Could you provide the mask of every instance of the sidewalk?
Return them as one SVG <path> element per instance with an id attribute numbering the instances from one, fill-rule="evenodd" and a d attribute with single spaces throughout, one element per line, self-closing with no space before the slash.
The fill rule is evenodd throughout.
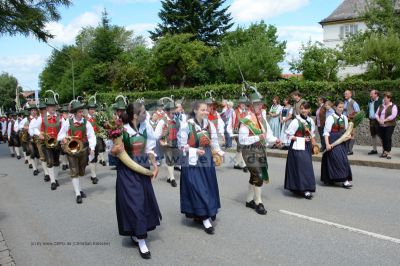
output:
<path id="1" fill-rule="evenodd" d="M 392 158 L 389 160 L 385 158 L 378 158 L 382 151 L 378 146 L 378 155 L 368 155 L 368 153 L 372 148 L 368 146 L 363 146 L 355 145 L 353 149 L 354 154 L 349 156 L 348 157 L 349 161 L 351 165 L 355 165 L 373 167 L 377 167 L 391 169 L 400 169 L 400 148 L 392 148 L 391 154 Z M 282 150 L 278 149 L 273 149 L 267 148 L 267 156 L 271 157 L 286 158 L 287 156 L 287 151 Z M 313 161 L 321 161 L 322 157 L 322 152 L 320 154 L 313 156 Z M 236 152 L 236 146 L 233 147 L 226 150 L 228 152 Z"/>
<path id="2" fill-rule="evenodd" d="M 0 265 L 3 266 L 14 266 L 15 264 L 15 263 L 6 244 L 2 234 L 0 230 Z"/>

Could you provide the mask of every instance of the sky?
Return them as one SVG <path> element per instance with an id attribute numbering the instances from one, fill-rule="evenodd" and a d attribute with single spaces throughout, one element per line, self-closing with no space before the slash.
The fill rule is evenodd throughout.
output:
<path id="1" fill-rule="evenodd" d="M 302 44 L 310 41 L 323 41 L 323 31 L 318 22 L 330 15 L 333 11 L 343 0 L 227 0 L 225 5 L 230 5 L 229 11 L 235 24 L 232 29 L 239 25 L 244 27 L 262 20 L 277 27 L 280 41 L 287 40 L 286 57 L 285 62 L 281 64 L 284 73 L 289 73 L 287 62 L 298 56 L 298 51 Z M 102 11 L 106 8 L 112 24 L 122 26 L 134 31 L 135 35 L 141 35 L 148 38 L 148 31 L 153 30 L 160 21 L 158 16 L 161 6 L 161 0 L 73 0 L 73 5 L 67 8 L 59 8 L 62 19 L 57 22 L 51 22 L 45 27 L 56 37 L 48 42 L 53 46 L 59 48 L 67 44 L 73 44 L 76 36 L 82 27 L 99 25 Z M 50 46 L 31 37 L 1 35 L 0 40 L 0 73 L 6 72 L 16 77 L 24 90 L 39 90 L 39 75 L 43 69 L 52 50 Z"/>

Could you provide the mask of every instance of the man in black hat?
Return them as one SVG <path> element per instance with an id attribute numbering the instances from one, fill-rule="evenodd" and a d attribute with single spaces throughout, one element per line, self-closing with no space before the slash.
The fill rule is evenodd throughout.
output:
<path id="1" fill-rule="evenodd" d="M 37 167 L 37 163 L 39 158 L 39 152 L 35 142 L 34 126 L 37 124 L 38 116 L 38 109 L 36 105 L 37 104 L 31 104 L 28 109 L 30 113 L 30 115 L 28 121 L 28 126 L 27 126 L 29 137 L 28 148 L 30 156 L 28 160 L 29 160 L 31 165 L 32 165 L 33 170 L 33 174 L 34 176 L 38 175 L 39 171 Z"/>
<path id="2" fill-rule="evenodd" d="M 67 123 L 64 124 L 58 136 L 58 140 L 62 142 L 68 158 L 71 178 L 72 178 L 72 182 L 76 196 L 76 201 L 78 204 L 82 203 L 82 199 L 87 196 L 81 191 L 79 177 L 85 175 L 85 169 L 89 161 L 93 161 L 96 142 L 96 137 L 91 123 L 86 120 L 83 115 L 85 105 L 76 100 L 71 102 L 71 109 L 74 114 L 74 118 L 69 119 Z M 70 141 L 79 141 L 79 146 L 73 148 L 77 150 L 72 150 L 69 146 Z"/>

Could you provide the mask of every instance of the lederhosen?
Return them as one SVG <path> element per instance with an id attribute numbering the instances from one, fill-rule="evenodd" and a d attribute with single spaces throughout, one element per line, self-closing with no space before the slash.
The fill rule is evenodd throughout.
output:
<path id="1" fill-rule="evenodd" d="M 50 168 L 54 166 L 54 167 L 58 167 L 60 164 L 59 158 L 60 156 L 60 146 L 58 142 L 57 145 L 53 148 L 49 148 L 44 145 L 42 146 L 45 159 L 47 163 L 47 167 Z M 61 123 L 60 118 L 61 117 L 57 116 L 55 121 L 50 121 L 49 122 L 48 117 L 47 115 L 43 117 L 42 126 L 43 131 L 51 137 L 57 139 L 58 134 L 61 127 Z"/>
<path id="2" fill-rule="evenodd" d="M 69 119 L 69 129 L 67 135 L 72 136 L 76 139 L 79 139 L 83 143 L 83 147 L 79 153 L 73 155 L 68 153 L 67 155 L 69 163 L 70 173 L 72 179 L 76 177 L 85 175 L 85 169 L 88 164 L 88 147 L 89 145 L 86 132 L 86 123 L 87 123 L 86 119 L 83 119 L 83 123 L 79 123 L 80 125 L 75 124 L 73 119 Z"/>
<path id="3" fill-rule="evenodd" d="M 97 128 L 98 126 L 95 118 L 93 116 L 86 121 L 88 121 L 92 124 L 94 131 L 96 135 L 96 142 L 95 151 L 95 155 L 94 160 L 90 161 L 94 163 L 98 161 L 98 155 L 103 152 L 105 151 L 105 143 L 103 139 L 99 136 L 97 134 Z"/>
<path id="4" fill-rule="evenodd" d="M 249 183 L 255 186 L 260 187 L 265 183 L 269 183 L 268 166 L 266 154 L 266 144 L 264 140 L 256 142 L 250 145 L 242 145 L 242 152 L 244 160 L 249 171 L 250 175 Z M 253 136 L 262 135 L 263 131 L 259 119 L 253 114 L 251 114 L 251 119 L 245 118 L 241 119 L 241 123 L 243 123 L 249 130 L 249 136 Z M 264 122 L 263 127 L 265 130 L 267 127 L 265 123 Z M 262 117 L 260 119 L 264 120 Z"/>
<path id="5" fill-rule="evenodd" d="M 165 155 L 166 159 L 166 164 L 169 166 L 180 165 L 180 152 L 178 148 L 178 143 L 177 134 L 179 129 L 180 123 L 177 123 L 174 119 L 168 120 L 166 118 L 165 123 L 163 129 L 163 135 L 162 140 L 166 142 L 167 143 L 165 146 L 161 146 Z"/>
<path id="6" fill-rule="evenodd" d="M 20 137 L 21 144 L 23 151 L 24 153 L 25 151 L 26 156 L 30 156 L 31 154 L 31 150 L 29 144 L 29 143 L 31 139 L 27 129 L 23 128 L 24 129 L 21 129 L 19 133 Z M 29 125 L 31 119 L 29 115 L 27 118 L 27 124 Z M 25 134 L 27 134 L 28 138 L 24 140 L 22 136 Z M 26 125 L 25 123 L 24 127 Z"/>
<path id="7" fill-rule="evenodd" d="M 9 146 L 17 147 L 21 147 L 21 145 L 18 133 L 14 131 L 14 125 L 20 121 L 16 120 L 12 120 L 11 123 L 11 133 Z"/>

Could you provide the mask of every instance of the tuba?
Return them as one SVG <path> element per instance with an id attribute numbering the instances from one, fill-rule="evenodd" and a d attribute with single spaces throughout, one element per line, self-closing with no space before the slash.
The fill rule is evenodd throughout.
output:
<path id="1" fill-rule="evenodd" d="M 45 146 L 49 149 L 54 149 L 57 145 L 57 139 L 47 134 L 44 134 L 45 138 L 44 142 Z"/>

